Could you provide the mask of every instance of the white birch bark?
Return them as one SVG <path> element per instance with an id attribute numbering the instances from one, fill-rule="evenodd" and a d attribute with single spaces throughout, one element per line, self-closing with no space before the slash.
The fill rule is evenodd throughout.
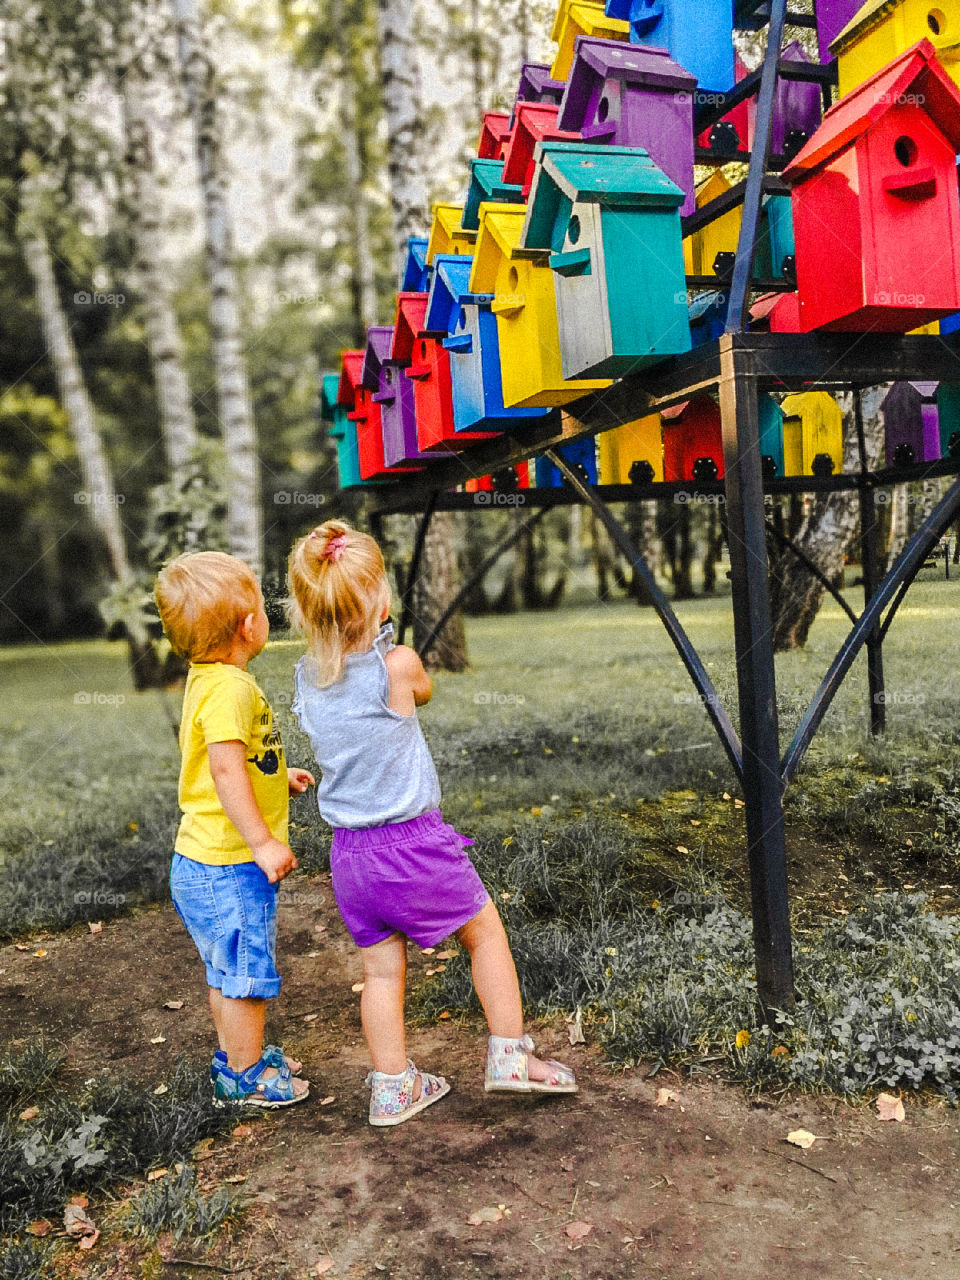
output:
<path id="1" fill-rule="evenodd" d="M 143 294 L 146 335 L 157 395 L 162 439 L 172 478 L 178 484 L 198 441 L 189 385 L 184 366 L 182 341 L 173 303 L 169 268 L 164 260 L 160 194 L 156 182 L 150 134 L 141 81 L 135 71 L 129 70 L 120 85 L 126 156 L 130 172 L 134 211 L 135 268 Z"/>
<path id="2" fill-rule="evenodd" d="M 247 562 L 259 575 L 263 569 L 263 523 L 257 437 L 241 342 L 241 326 L 232 227 L 226 195 L 213 68 L 202 44 L 196 0 L 172 0 L 181 77 L 192 124 L 202 197 L 206 251 L 211 297 L 211 332 L 219 417 L 227 456 L 227 538 L 230 551 Z"/>
<path id="3" fill-rule="evenodd" d="M 377 319 L 377 304 L 374 256 L 371 239 L 369 206 L 364 189 L 358 117 L 355 71 L 351 54 L 348 28 L 344 19 L 342 0 L 335 0 L 332 11 L 337 36 L 341 67 L 339 91 L 340 97 L 340 119 L 344 152 L 345 203 L 352 227 L 354 289 L 360 330 L 364 333 Z"/>
<path id="4" fill-rule="evenodd" d="M 408 0 L 378 0 L 381 78 L 387 123 L 387 146 L 388 168 L 398 264 L 403 265 L 407 238 L 426 231 L 428 220 L 425 177 L 421 161 L 421 144 L 425 132 L 417 45 L 413 35 L 413 7 Z"/>

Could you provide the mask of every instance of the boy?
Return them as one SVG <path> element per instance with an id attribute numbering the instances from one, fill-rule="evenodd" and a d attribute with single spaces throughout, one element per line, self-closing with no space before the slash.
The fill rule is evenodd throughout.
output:
<path id="1" fill-rule="evenodd" d="M 170 880 L 173 902 L 205 963 L 210 1008 L 220 1045 L 210 1069 L 217 1098 L 270 1108 L 289 1106 L 308 1097 L 308 1083 L 294 1077 L 301 1067 L 274 1046 L 263 1046 L 266 999 L 278 995 L 281 981 L 275 967 L 276 883 L 298 866 L 287 840 L 289 795 L 304 792 L 315 780 L 307 770 L 286 769 L 282 743 L 268 703 L 246 666 L 265 647 L 270 628 L 255 574 L 242 561 L 218 551 L 180 556 L 164 567 L 158 578 L 154 597 L 172 649 L 190 661 L 179 737 L 182 760 L 178 794 L 182 817 L 176 840 Z"/>

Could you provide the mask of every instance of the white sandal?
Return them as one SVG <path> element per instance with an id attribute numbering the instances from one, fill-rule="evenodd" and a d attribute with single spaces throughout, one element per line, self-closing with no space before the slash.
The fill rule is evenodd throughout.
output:
<path id="1" fill-rule="evenodd" d="M 371 1088 L 369 1123 L 374 1126 L 383 1127 L 401 1124 L 449 1093 L 450 1085 L 445 1079 L 418 1070 L 412 1061 L 408 1060 L 406 1071 L 394 1076 L 374 1070 L 367 1075 L 366 1082 Z M 415 1083 L 419 1076 L 421 1083 L 420 1097 L 414 1099 Z"/>
<path id="2" fill-rule="evenodd" d="M 532 1040 L 528 1034 L 517 1040 L 490 1035 L 489 1039 L 484 1088 L 488 1092 L 557 1093 L 572 1094 L 579 1091 L 574 1072 L 568 1067 L 553 1059 L 545 1060 L 545 1065 L 550 1068 L 551 1073 L 547 1080 L 531 1080 L 528 1073 L 528 1059 L 534 1048 Z"/>

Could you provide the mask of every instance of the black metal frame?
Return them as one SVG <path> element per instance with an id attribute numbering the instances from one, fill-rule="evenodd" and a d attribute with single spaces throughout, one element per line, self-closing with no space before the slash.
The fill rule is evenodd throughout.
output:
<path id="1" fill-rule="evenodd" d="M 582 502 L 593 510 L 642 581 L 689 674 L 743 788 L 759 998 L 765 1009 L 792 1007 L 794 992 L 782 796 L 860 649 L 867 647 L 872 730 L 884 728 L 882 643 L 905 593 L 934 545 L 960 515 L 960 478 L 924 523 L 880 582 L 877 570 L 875 489 L 912 480 L 960 474 L 960 458 L 905 468 L 868 469 L 859 400 L 859 389 L 898 379 L 960 382 L 960 349 L 955 340 L 923 335 L 747 333 L 756 237 L 764 192 L 779 187 L 771 173 L 784 159 L 768 155 L 777 76 L 819 82 L 827 103 L 836 69 L 780 61 L 784 25 L 811 25 L 811 17 L 786 13 L 786 0 L 770 0 L 769 35 L 763 65 L 721 100 L 696 111 L 698 133 L 750 95 L 758 95 L 756 129 L 746 182 L 695 214 L 687 227 L 700 226 L 743 200 L 743 215 L 730 288 L 727 331 L 722 337 L 573 404 L 471 448 L 468 455 L 437 462 L 400 485 L 371 490 L 367 503 L 374 528 L 385 513 L 424 512 L 404 595 L 411 593 L 432 511 L 503 509 L 449 489 L 463 482 L 465 470 L 481 476 L 545 453 L 566 478 L 564 489 L 525 491 L 514 500 L 537 511 L 493 550 L 435 628 L 437 632 L 481 574 L 548 508 Z M 859 492 L 865 604 L 859 617 L 797 546 L 778 535 L 832 593 L 853 623 L 785 752 L 781 756 L 769 598 L 765 494 L 842 491 Z M 607 504 L 667 497 L 678 493 L 724 495 L 730 556 L 740 720 L 739 737 L 699 657 L 645 561 Z M 722 419 L 725 479 L 707 483 L 591 487 L 555 452 L 560 446 L 668 407 L 701 392 L 718 392 Z M 759 445 L 758 396 L 763 391 L 854 389 L 860 463 L 859 474 L 763 479 Z M 726 287 L 720 279 L 697 277 L 688 282 L 696 288 Z M 697 154 L 697 159 L 717 164 L 745 157 Z M 756 11 L 751 0 L 741 0 L 741 7 Z"/>

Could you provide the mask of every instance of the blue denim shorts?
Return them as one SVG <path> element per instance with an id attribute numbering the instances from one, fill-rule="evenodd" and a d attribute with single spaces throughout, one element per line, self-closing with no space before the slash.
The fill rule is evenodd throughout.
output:
<path id="1" fill-rule="evenodd" d="M 174 853 L 170 876 L 171 895 L 177 912 L 190 934 L 206 967 L 207 984 L 229 998 L 269 998 L 279 995 L 281 980 L 276 968 L 276 909 L 277 889 L 254 862 L 219 866 L 204 864 Z"/>

